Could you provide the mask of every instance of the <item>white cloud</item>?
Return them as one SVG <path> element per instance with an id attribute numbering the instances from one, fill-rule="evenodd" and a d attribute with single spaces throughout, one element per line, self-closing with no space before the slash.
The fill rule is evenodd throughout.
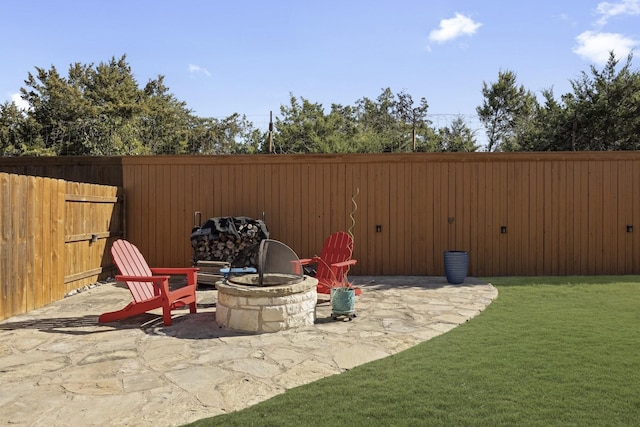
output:
<path id="1" fill-rule="evenodd" d="M 188 69 L 191 74 L 203 74 L 208 77 L 212 74 L 205 68 L 193 64 L 189 64 Z"/>
<path id="2" fill-rule="evenodd" d="M 15 103 L 17 108 L 24 111 L 28 110 L 30 107 L 28 102 L 22 99 L 20 93 L 16 93 L 11 96 L 11 99 L 14 104 Z"/>
<path id="3" fill-rule="evenodd" d="M 473 35 L 482 24 L 475 22 L 470 18 L 461 14 L 456 12 L 454 18 L 447 19 L 443 19 L 440 21 L 439 28 L 431 31 L 429 35 L 429 40 L 435 42 L 442 43 L 466 35 Z"/>
<path id="4" fill-rule="evenodd" d="M 554 15 L 553 18 L 562 22 L 568 23 L 571 27 L 573 27 L 577 26 L 577 23 L 569 14 L 565 13 L 560 13 L 562 14 Z"/>
<path id="5" fill-rule="evenodd" d="M 609 58 L 609 52 L 613 51 L 618 58 L 623 58 L 627 56 L 635 46 L 639 43 L 634 40 L 617 33 L 611 33 L 586 31 L 575 37 L 579 45 L 573 49 L 573 52 L 590 61 L 601 65 L 605 64 Z"/>
<path id="6" fill-rule="evenodd" d="M 597 22 L 601 26 L 606 24 L 610 18 L 622 15 L 640 15 L 640 0 L 623 0 L 618 3 L 602 2 L 597 5 L 596 10 L 601 17 Z"/>

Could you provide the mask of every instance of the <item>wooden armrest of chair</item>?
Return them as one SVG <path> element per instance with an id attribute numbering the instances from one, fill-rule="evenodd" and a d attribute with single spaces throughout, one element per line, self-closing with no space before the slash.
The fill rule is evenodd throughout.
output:
<path id="1" fill-rule="evenodd" d="M 316 255 L 316 257 L 304 259 L 300 259 L 299 261 L 301 265 L 307 265 L 311 264 L 316 263 L 320 260 L 319 259 Z"/>
<path id="2" fill-rule="evenodd" d="M 149 268 L 153 274 L 164 275 L 185 275 L 187 278 L 187 285 L 197 285 L 197 273 L 200 269 L 197 267 L 189 267 L 185 268 Z"/>
<path id="3" fill-rule="evenodd" d="M 331 267 L 339 267 L 337 268 L 345 267 L 349 266 L 354 265 L 357 263 L 357 260 L 352 259 L 350 260 L 349 260 L 342 262 L 331 264 Z"/>

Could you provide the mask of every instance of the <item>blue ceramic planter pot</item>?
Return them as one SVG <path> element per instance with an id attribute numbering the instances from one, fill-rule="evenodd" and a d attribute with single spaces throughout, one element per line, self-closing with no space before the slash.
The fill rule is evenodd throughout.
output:
<path id="1" fill-rule="evenodd" d="M 464 251 L 444 251 L 444 265 L 447 282 L 451 284 L 459 284 L 463 283 L 467 275 L 468 269 L 468 252 Z"/>

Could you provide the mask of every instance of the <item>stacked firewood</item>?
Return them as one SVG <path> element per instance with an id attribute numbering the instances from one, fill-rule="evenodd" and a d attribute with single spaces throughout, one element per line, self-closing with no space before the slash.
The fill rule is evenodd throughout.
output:
<path id="1" fill-rule="evenodd" d="M 194 230 L 191 236 L 191 243 L 194 250 L 193 261 L 194 265 L 199 261 L 217 261 L 228 262 L 234 267 L 242 267 L 257 266 L 259 245 L 262 240 L 268 238 L 268 232 L 262 221 L 244 217 L 211 218 L 201 227 Z"/>

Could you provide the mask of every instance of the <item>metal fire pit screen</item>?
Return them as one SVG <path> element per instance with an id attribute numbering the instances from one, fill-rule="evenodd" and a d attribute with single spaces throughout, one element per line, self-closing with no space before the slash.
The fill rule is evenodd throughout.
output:
<path id="1" fill-rule="evenodd" d="M 301 266 L 299 258 L 293 250 L 283 243 L 272 239 L 266 239 L 261 241 L 259 247 L 257 261 L 257 274 L 230 274 L 228 281 L 237 284 L 259 286 L 271 286 L 288 285 L 298 283 L 304 279 L 303 270 Z"/>

